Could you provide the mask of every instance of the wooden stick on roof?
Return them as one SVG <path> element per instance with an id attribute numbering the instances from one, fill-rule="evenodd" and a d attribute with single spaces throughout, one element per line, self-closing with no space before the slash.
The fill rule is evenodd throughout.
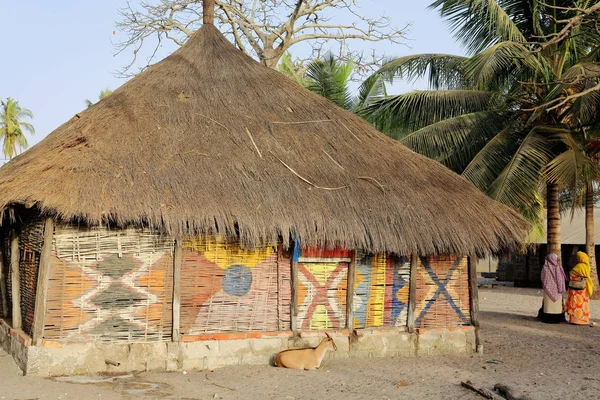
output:
<path id="1" fill-rule="evenodd" d="M 203 0 L 203 24 L 208 24 L 213 25 L 214 23 L 214 10 L 215 4 L 214 0 Z"/>

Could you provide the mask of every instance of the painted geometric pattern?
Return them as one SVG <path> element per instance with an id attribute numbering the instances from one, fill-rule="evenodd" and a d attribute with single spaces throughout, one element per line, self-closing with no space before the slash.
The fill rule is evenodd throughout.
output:
<path id="1" fill-rule="evenodd" d="M 467 257 L 442 256 L 440 257 L 421 257 L 417 270 L 417 277 L 415 321 L 415 326 L 424 328 L 429 327 L 449 327 L 465 325 L 470 325 L 470 315 L 469 292 Z"/>
<path id="2" fill-rule="evenodd" d="M 275 245 L 251 249 L 245 249 L 237 243 L 214 237 L 203 237 L 185 240 L 183 246 L 181 312 L 181 329 L 183 334 L 196 335 L 209 332 L 276 331 L 289 329 L 289 311 L 282 316 L 282 309 L 289 308 L 291 293 L 289 281 L 289 263 L 287 272 L 278 270 L 278 255 Z"/>
<path id="3" fill-rule="evenodd" d="M 353 300 L 353 328 L 383 327 L 394 327 L 407 326 L 407 309 L 409 293 L 410 261 L 405 257 L 398 257 L 382 254 L 357 254 L 355 277 L 355 292 Z"/>
<path id="4" fill-rule="evenodd" d="M 298 263 L 298 326 L 303 330 L 344 329 L 346 324 L 346 303 L 348 263 L 344 262 L 337 263 L 320 262 L 316 263 Z"/>
<path id="5" fill-rule="evenodd" d="M 50 273 L 44 337 L 48 339 L 85 340 L 96 340 L 112 342 L 137 342 L 170 340 L 172 336 L 172 293 L 173 241 L 160 235 L 135 229 L 119 230 L 109 230 L 101 228 L 84 229 L 67 226 L 58 226 L 55 232 Z"/>

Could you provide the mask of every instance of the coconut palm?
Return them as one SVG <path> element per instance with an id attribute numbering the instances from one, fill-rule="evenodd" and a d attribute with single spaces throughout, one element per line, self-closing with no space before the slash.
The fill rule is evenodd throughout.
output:
<path id="1" fill-rule="evenodd" d="M 0 101 L 0 139 L 3 143 L 2 148 L 3 153 L 7 158 L 12 159 L 19 151 L 28 147 L 27 140 L 24 131 L 34 134 L 35 130 L 32 124 L 23 121 L 24 118 L 34 118 L 31 111 L 20 106 L 17 101 L 9 97 L 6 101 Z"/>
<path id="2" fill-rule="evenodd" d="M 350 87 L 351 78 L 356 64 L 351 60 L 343 61 L 335 58 L 332 54 L 328 53 L 323 58 L 311 61 L 306 65 L 295 65 L 289 54 L 284 55 L 279 65 L 278 70 L 309 90 L 326 98 L 335 104 L 349 111 L 361 114 L 365 107 L 387 94 L 383 75 L 375 74 L 365 80 L 361 84 L 357 95 L 352 94 Z"/>
<path id="3" fill-rule="evenodd" d="M 112 89 L 106 88 L 102 90 L 101 91 L 98 97 L 98 100 L 102 100 L 104 98 L 108 96 L 114 91 L 110 90 Z M 87 108 L 88 108 L 94 105 L 95 103 L 88 99 L 85 99 L 85 101 Z"/>
<path id="4" fill-rule="evenodd" d="M 585 151 L 585 137 L 595 135 L 600 104 L 600 92 L 593 90 L 600 76 L 600 38 L 591 25 L 580 25 L 568 36 L 557 41 L 549 41 L 562 26 L 560 21 L 571 18 L 581 12 L 568 6 L 583 6 L 582 1 L 552 0 L 551 5 L 535 0 L 436 0 L 430 6 L 449 22 L 455 37 L 464 44 L 468 56 L 441 54 L 418 54 L 395 59 L 385 64 L 377 73 L 388 79 L 428 79 L 430 89 L 386 97 L 367 108 L 364 115 L 379 129 L 401 140 L 414 150 L 437 160 L 459 173 L 496 200 L 519 209 L 531 220 L 540 221 L 543 202 L 540 193 L 545 191 L 548 220 L 547 230 L 549 249 L 560 255 L 560 220 L 558 197 L 561 187 L 572 185 L 582 168 L 592 168 L 593 164 Z"/>
<path id="5" fill-rule="evenodd" d="M 595 229 L 594 220 L 595 195 L 600 175 L 598 168 L 598 163 L 600 159 L 600 139 L 590 135 L 598 136 L 598 132 L 590 129 L 579 137 L 575 136 L 571 138 L 573 144 L 553 162 L 557 162 L 562 158 L 566 158 L 564 171 L 568 171 L 567 175 L 559 178 L 568 189 L 563 198 L 566 207 L 570 207 L 573 213 L 575 209 L 583 207 L 585 211 L 586 252 L 589 256 L 591 268 L 591 276 L 595 285 L 599 285 L 598 273 L 596 264 L 594 235 Z M 594 298 L 600 298 L 599 293 L 594 293 Z"/>

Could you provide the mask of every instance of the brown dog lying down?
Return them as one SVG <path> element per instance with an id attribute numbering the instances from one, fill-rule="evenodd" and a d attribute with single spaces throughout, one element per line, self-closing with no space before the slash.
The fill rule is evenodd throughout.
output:
<path id="1" fill-rule="evenodd" d="M 278 367 L 282 367 L 294 369 L 309 370 L 319 368 L 327 350 L 337 351 L 337 347 L 331 337 L 326 333 L 327 337 L 323 339 L 317 347 L 313 348 L 284 350 L 277 355 L 275 363 Z"/>

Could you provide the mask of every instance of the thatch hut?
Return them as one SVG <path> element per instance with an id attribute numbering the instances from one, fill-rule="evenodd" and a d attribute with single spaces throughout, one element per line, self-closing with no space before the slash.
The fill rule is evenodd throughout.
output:
<path id="1" fill-rule="evenodd" d="M 2 342 L 26 372 L 47 375 L 126 370 L 200 368 L 237 363 L 265 363 L 278 350 L 318 340 L 325 330 L 335 335 L 339 356 L 413 355 L 444 351 L 473 351 L 475 346 L 476 286 L 469 275 L 468 256 L 513 248 L 523 236 L 525 225 L 517 213 L 493 201 L 456 174 L 376 131 L 360 118 L 311 93 L 279 73 L 261 65 L 232 46 L 212 24 L 208 13 L 206 23 L 182 48 L 123 85 L 110 96 L 72 118 L 32 148 L 0 168 L 0 208 L 2 212 Z"/>

